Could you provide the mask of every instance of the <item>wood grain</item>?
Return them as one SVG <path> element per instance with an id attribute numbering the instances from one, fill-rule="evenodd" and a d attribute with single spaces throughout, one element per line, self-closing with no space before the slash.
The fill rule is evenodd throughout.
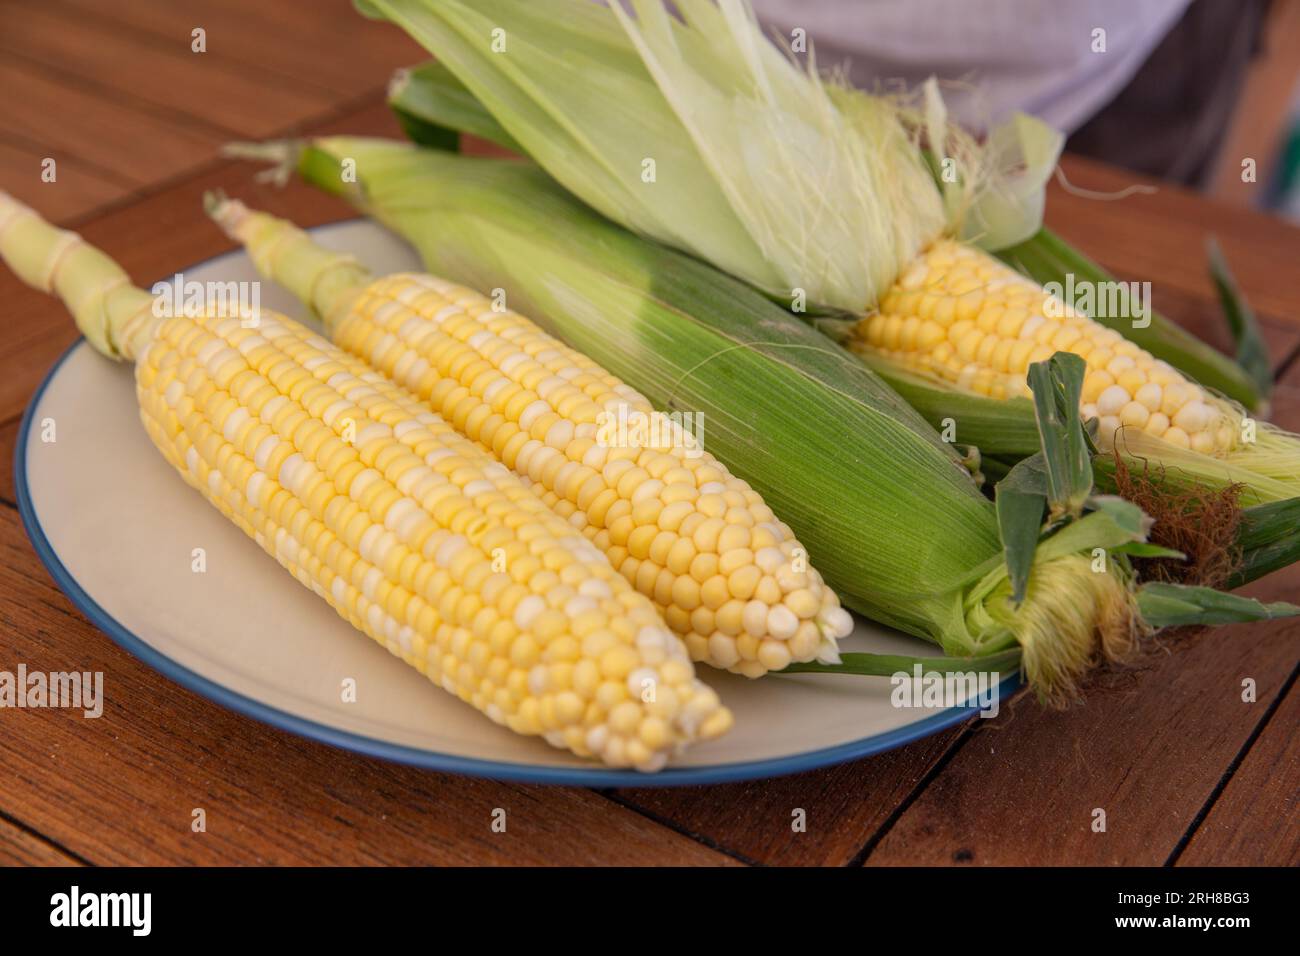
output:
<path id="1" fill-rule="evenodd" d="M 181 173 L 209 160 L 223 139 L 207 130 L 186 127 L 122 105 L 103 93 L 81 87 L 59 73 L 9 59 L 0 59 L 0 88 L 23 91 L 21 95 L 0 98 L 0 129 L 95 168 L 119 185 L 137 188 Z"/>
<path id="2" fill-rule="evenodd" d="M 885 754 L 810 773 L 723 786 L 670 789 L 618 790 L 619 798 L 741 858 L 770 865 L 842 866 L 850 863 L 905 799 L 921 785 L 927 773 L 958 745 L 964 729 L 954 728 Z M 797 830 L 796 820 L 806 829 Z"/>
<path id="3" fill-rule="evenodd" d="M 261 167 L 247 163 L 217 163 L 176 184 L 110 211 L 79 228 L 85 238 L 115 258 L 139 285 L 145 286 L 234 246 L 201 212 L 204 192 L 221 188 L 262 208 L 309 225 L 356 216 L 349 206 L 296 181 L 284 188 L 253 182 Z M 42 293 L 22 285 L 8 270 L 0 271 L 0 299 L 6 307 L 6 349 L 0 353 L 0 422 L 20 414 L 41 376 L 76 337 L 75 329 L 61 304 Z M 383 103 L 373 103 L 317 127 L 319 133 L 346 131 L 367 135 L 400 135 L 395 121 Z"/>
<path id="4" fill-rule="evenodd" d="M 46 840 L 5 820 L 0 819 L 0 866 L 76 866 L 81 865 L 80 861 L 64 852 Z"/>
<path id="5" fill-rule="evenodd" d="M 398 28 L 360 16 L 350 0 L 313 0 L 309 3 L 268 3 L 263 0 L 185 0 L 179 3 L 156 0 L 118 0 L 110 5 L 94 0 L 48 0 L 56 4 L 130 27 L 136 33 L 166 44 L 188 38 L 195 27 L 203 27 L 207 33 L 209 55 L 279 75 L 304 85 L 326 89 L 344 101 L 385 86 L 395 67 L 428 59 L 428 54 Z"/>
<path id="6" fill-rule="evenodd" d="M 1245 865 L 1300 866 L 1300 806 L 1296 806 L 1300 789 L 1300 688 L 1293 668 L 1289 690 L 1253 741 L 1238 754 L 1239 766 L 1225 769 L 1224 789 L 1206 809 L 1204 817 L 1176 861 L 1179 866 L 1210 865 Z M 1277 383 L 1286 427 L 1300 430 L 1300 363 L 1293 364 Z M 1272 575 L 1295 585 L 1269 588 L 1279 598 L 1300 604 L 1300 585 L 1291 568 Z"/>
<path id="7" fill-rule="evenodd" d="M 17 63 L 32 61 L 75 78 L 127 103 L 153 109 L 158 115 L 187 126 L 199 125 L 224 136 L 264 137 L 307 117 L 322 115 L 336 102 L 332 94 L 248 64 L 235 63 L 218 56 L 192 52 L 189 32 L 163 42 L 73 9 L 51 4 L 0 4 L 0 52 Z"/>
<path id="8" fill-rule="evenodd" d="M 867 856 L 868 865 L 917 865 L 963 863 L 1003 865 L 1163 865 L 1215 789 L 1223 773 L 1288 678 L 1295 661 L 1300 621 L 1270 626 L 1237 626 L 1202 635 L 1185 648 L 1172 643 L 1149 669 L 1108 689 L 1092 689 L 1085 704 L 1063 712 L 1046 711 L 1031 700 L 1020 701 L 1006 716 L 980 724 L 965 745 Z M 1246 705 L 1240 699 L 1242 678 L 1257 680 L 1260 704 Z M 1105 812 L 1105 833 L 1092 830 L 1098 809 Z"/>
<path id="9" fill-rule="evenodd" d="M 1176 862 L 1180 866 L 1224 865 L 1245 866 L 1300 866 L 1300 750 L 1300 688 L 1293 682 L 1283 701 L 1227 781 L 1226 786 Z"/>
<path id="10" fill-rule="evenodd" d="M 61 223 L 85 211 L 125 197 L 129 191 L 129 187 L 62 150 L 46 148 L 29 141 L 15 139 L 0 132 L 0 186 L 23 201 L 40 207 L 47 218 Z M 42 181 L 43 162 L 51 158 L 55 160 L 55 182 Z"/>
<path id="11" fill-rule="evenodd" d="M 433 773 L 370 759 L 298 738 L 221 708 L 179 687 L 125 653 L 81 617 L 41 569 L 11 508 L 0 509 L 0 669 L 14 670 L 21 661 L 31 670 L 104 672 L 104 715 L 94 720 L 64 709 L 0 711 L 0 805 L 9 816 L 96 864 L 400 864 L 727 865 L 735 862 L 589 790 L 518 786 Z M 490 827 L 497 807 L 506 811 L 506 833 L 494 833 Z M 206 832 L 191 832 L 194 809 L 206 812 Z"/>

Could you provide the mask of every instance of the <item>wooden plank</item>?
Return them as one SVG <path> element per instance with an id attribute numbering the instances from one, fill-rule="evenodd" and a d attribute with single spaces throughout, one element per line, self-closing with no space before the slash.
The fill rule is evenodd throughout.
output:
<path id="1" fill-rule="evenodd" d="M 1245 295 L 1257 310 L 1287 324 L 1300 327 L 1300 290 L 1288 278 L 1294 271 L 1295 250 L 1300 246 L 1300 228 L 1282 219 L 1245 207 L 1205 199 L 1188 191 L 1080 157 L 1066 155 L 1061 163 L 1073 186 L 1104 192 L 1117 192 L 1133 185 L 1154 186 L 1157 192 L 1108 201 L 1070 194 L 1054 181 L 1050 186 L 1046 210 L 1047 224 L 1107 268 L 1151 281 L 1156 288 L 1168 286 L 1213 299 L 1205 252 L 1206 237 L 1215 234 Z"/>
<path id="2" fill-rule="evenodd" d="M 1255 866 L 1300 866 L 1300 805 L 1296 804 L 1300 788 L 1300 737 L 1296 731 L 1300 724 L 1300 687 L 1294 685 L 1278 707 L 1177 860 L 1178 866 L 1246 865 Z"/>
<path id="3" fill-rule="evenodd" d="M 349 0 L 317 0 L 311 3 L 267 3 L 263 0 L 190 0 L 184 3 L 164 3 L 157 0 L 119 0 L 111 5 L 94 0 L 53 0 L 89 16 L 117 22 L 169 44 L 189 37 L 195 26 L 206 29 L 209 55 L 274 72 L 306 85 L 323 88 L 350 100 L 362 91 L 384 87 L 394 68 L 427 59 L 428 54 L 397 27 L 362 17 Z"/>
<path id="4" fill-rule="evenodd" d="M 1085 705 L 1062 712 L 1045 711 L 1029 700 L 993 721 L 981 722 L 970 739 L 893 826 L 867 858 L 868 865 L 984 864 L 999 865 L 1160 865 L 1166 861 L 1296 663 L 1300 623 L 1294 620 L 1271 625 L 1234 626 L 1201 636 L 1185 647 L 1172 646 L 1147 670 L 1117 681 L 1112 689 L 1093 689 Z M 1240 699 L 1242 678 L 1256 679 L 1260 704 L 1246 705 Z M 1105 812 L 1105 832 L 1093 832 L 1098 811 Z M 1300 574 L 1288 577 L 1293 594 Z"/>
<path id="5" fill-rule="evenodd" d="M 229 163 L 207 168 L 193 177 L 96 218 L 79 229 L 88 241 L 110 253 L 140 285 L 145 285 L 232 248 L 232 243 L 202 215 L 203 192 L 219 188 L 308 226 L 357 215 L 353 208 L 297 181 L 284 188 L 254 182 L 257 164 Z M 7 270 L 0 270 L 0 298 L 6 309 L 6 348 L 0 354 L 0 422 L 20 414 L 41 376 L 75 338 L 76 332 L 62 305 L 42 293 L 25 287 Z M 389 110 L 380 102 L 373 102 L 317 128 L 320 133 L 350 132 L 360 135 L 401 135 Z M 48 204 L 38 195 L 32 203 L 42 214 L 48 214 Z"/>
<path id="6" fill-rule="evenodd" d="M 60 222 L 81 216 L 127 195 L 128 187 L 107 177 L 100 171 L 85 164 L 61 149 L 43 149 L 29 142 L 15 140 L 0 133 L 0 187 L 23 201 L 40 207 L 50 220 Z M 54 158 L 56 181 L 42 182 L 43 160 Z"/>
<path id="7" fill-rule="evenodd" d="M 72 157 L 111 176 L 119 185 L 140 186 L 176 175 L 211 158 L 223 140 L 211 132 L 165 121 L 154 115 L 127 107 L 101 91 L 80 87 L 42 66 L 0 59 L 0 88 L 23 91 L 21 95 L 0 98 L 0 128 L 45 150 Z"/>
<path id="8" fill-rule="evenodd" d="M 189 120 L 221 135 L 265 137 L 285 127 L 330 110 L 337 97 L 259 68 L 192 51 L 188 33 L 167 44 L 67 8 L 41 4 L 4 4 L 0 6 L 0 50 L 18 62 L 31 59 L 134 104 L 148 105 L 171 122 Z M 287 46 L 292 37 L 281 38 Z"/>
<path id="9" fill-rule="evenodd" d="M 1221 793 L 1206 810 L 1205 816 L 1176 861 L 1178 865 L 1265 865 L 1294 866 L 1300 864 L 1300 813 L 1296 805 L 1300 788 L 1300 687 L 1294 684 L 1249 747 Z M 1277 397 L 1283 411 L 1283 425 L 1293 430 L 1300 429 L 1300 363 L 1295 363 L 1278 381 Z M 1300 588 L 1274 590 L 1284 599 L 1300 604 Z M 1274 578 L 1292 575 L 1294 568 L 1276 572 Z"/>
<path id="10" fill-rule="evenodd" d="M 0 805 L 8 815 L 95 864 L 310 864 L 367 865 L 491 864 L 628 865 L 652 861 L 674 865 L 730 865 L 734 861 L 589 790 L 510 785 L 428 772 L 365 758 L 289 735 L 221 708 L 170 682 L 125 653 L 81 617 L 40 567 L 11 508 L 0 508 L 0 638 L 6 670 L 23 661 L 31 670 L 104 672 L 104 714 L 95 720 L 58 708 L 14 710 L 0 722 Z M 506 834 L 494 833 L 490 827 L 497 807 L 506 811 Z M 195 808 L 206 811 L 206 833 L 190 830 Z"/>
<path id="11" fill-rule="evenodd" d="M 0 866 L 81 866 L 80 861 L 64 852 L 49 842 L 5 820 L 0 819 Z"/>
<path id="12" fill-rule="evenodd" d="M 896 808 L 916 789 L 933 766 L 956 747 L 964 729 L 954 728 L 892 752 L 815 772 L 767 780 L 712 787 L 669 789 L 630 789 L 618 791 L 618 798 L 744 859 L 770 865 L 842 866 L 850 863 Z"/>

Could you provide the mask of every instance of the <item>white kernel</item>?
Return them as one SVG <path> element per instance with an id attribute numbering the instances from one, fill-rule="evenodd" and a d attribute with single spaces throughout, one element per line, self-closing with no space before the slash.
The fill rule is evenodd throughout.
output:
<path id="1" fill-rule="evenodd" d="M 640 700 L 647 688 L 652 690 L 656 688 L 659 682 L 659 675 L 653 668 L 643 667 L 630 672 L 626 681 L 627 688 L 634 698 Z"/>
<path id="2" fill-rule="evenodd" d="M 634 504 L 650 499 L 658 497 L 665 487 L 664 482 L 658 479 L 651 478 L 642 482 L 633 490 L 630 501 Z"/>
<path id="3" fill-rule="evenodd" d="M 1130 402 L 1131 397 L 1126 389 L 1118 385 L 1111 385 L 1101 392 L 1096 402 L 1097 411 L 1103 418 L 1107 416 L 1114 416 Z"/>
<path id="4" fill-rule="evenodd" d="M 1209 424 L 1212 414 L 1211 409 L 1204 402 L 1193 400 L 1184 404 L 1173 418 L 1173 423 L 1190 435 L 1205 429 Z"/>
<path id="5" fill-rule="evenodd" d="M 650 626 L 644 626 L 638 632 L 636 638 L 637 648 L 644 650 L 654 648 L 662 649 L 668 646 L 672 640 L 669 634 L 661 628 Z"/>
<path id="6" fill-rule="evenodd" d="M 239 430 L 250 418 L 247 409 L 241 406 L 229 415 L 227 417 L 223 425 L 223 434 L 227 441 L 234 442 Z"/>
<path id="7" fill-rule="evenodd" d="M 543 695 L 546 691 L 549 685 L 549 667 L 545 664 L 536 664 L 530 670 L 528 676 L 528 687 L 531 693 L 537 696 Z"/>
<path id="8" fill-rule="evenodd" d="M 492 493 L 496 491 L 496 486 L 490 481 L 486 479 L 476 479 L 467 483 L 462 490 L 462 494 L 469 499 L 473 499 L 483 495 Z"/>
<path id="9" fill-rule="evenodd" d="M 824 610 L 819 614 L 818 619 L 826 633 L 830 636 L 836 638 L 847 637 L 852 631 L 854 626 L 852 617 L 848 611 L 842 607 L 832 607 Z"/>
<path id="10" fill-rule="evenodd" d="M 256 471 L 250 476 L 245 488 L 245 499 L 254 506 L 260 506 L 260 500 L 262 491 L 265 485 L 266 477 L 261 471 Z"/>
<path id="11" fill-rule="evenodd" d="M 375 567 L 371 567 L 363 577 L 362 584 L 362 593 L 369 601 L 377 601 L 379 589 L 385 578 L 379 568 Z"/>
<path id="12" fill-rule="evenodd" d="M 602 725 L 592 728 L 588 733 L 586 739 L 586 744 L 588 748 L 593 754 L 602 755 L 609 740 L 609 731 L 606 726 Z"/>
<path id="13" fill-rule="evenodd" d="M 441 567 L 448 567 L 460 552 L 470 544 L 464 536 L 457 534 L 451 534 L 438 545 L 434 558 L 435 562 Z"/>
<path id="14" fill-rule="evenodd" d="M 1147 382 L 1139 388 L 1133 398 L 1142 404 L 1151 412 L 1159 411 L 1163 398 L 1163 390 L 1160 385 L 1154 382 Z"/>
<path id="15" fill-rule="evenodd" d="M 519 424 L 522 429 L 529 430 L 533 422 L 544 414 L 552 410 L 550 405 L 544 401 L 538 400 L 529 404 L 520 415 Z"/>
<path id="16" fill-rule="evenodd" d="M 545 438 L 546 444 L 558 450 L 564 450 L 574 438 L 574 426 L 571 421 L 561 418 L 556 421 L 547 431 Z"/>
<path id="17" fill-rule="evenodd" d="M 725 668 L 734 665 L 739 661 L 740 657 L 735 640 L 726 634 L 716 633 L 708 639 L 708 649 L 710 662 L 716 666 Z"/>
<path id="18" fill-rule="evenodd" d="M 254 455 L 254 463 L 256 468 L 260 471 L 265 472 L 272 454 L 281 441 L 274 435 L 268 435 L 260 441 Z"/>
<path id="19" fill-rule="evenodd" d="M 768 606 L 759 600 L 751 600 L 746 603 L 742 613 L 742 624 L 746 632 L 753 637 L 762 637 L 767 633 L 768 611 Z"/>
<path id="20" fill-rule="evenodd" d="M 765 574 L 775 574 L 786 562 L 786 557 L 778 547 L 766 547 L 759 550 L 755 556 L 755 563 Z"/>
<path id="21" fill-rule="evenodd" d="M 767 619 L 767 632 L 773 637 L 780 640 L 789 640 L 796 633 L 799 623 L 797 616 L 785 605 L 781 604 L 773 606 L 768 612 Z"/>
<path id="22" fill-rule="evenodd" d="M 575 596 L 567 601 L 564 606 L 563 611 L 566 616 L 573 618 L 593 610 L 597 609 L 597 604 L 592 598 L 583 596 Z"/>
<path id="23" fill-rule="evenodd" d="M 545 601 L 538 595 L 530 595 L 519 602 L 516 607 L 513 619 L 516 627 L 522 631 L 528 630 L 536 617 L 546 609 Z"/>

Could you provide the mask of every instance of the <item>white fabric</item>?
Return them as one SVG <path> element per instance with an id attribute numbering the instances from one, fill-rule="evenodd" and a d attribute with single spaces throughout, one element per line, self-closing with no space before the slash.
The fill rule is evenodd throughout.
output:
<path id="1" fill-rule="evenodd" d="M 870 90 L 901 80 L 914 87 L 931 75 L 972 87 L 969 93 L 954 92 L 945 85 L 945 96 L 955 117 L 972 128 L 986 128 L 1016 110 L 1032 113 L 1069 134 L 1107 104 L 1128 82 L 1154 48 L 1178 20 L 1191 0 L 752 0 L 763 23 L 790 38 L 792 29 L 803 27 L 812 43 L 820 68 L 848 65 L 854 84 Z M 1093 52 L 1093 30 L 1105 29 L 1106 53 Z"/>

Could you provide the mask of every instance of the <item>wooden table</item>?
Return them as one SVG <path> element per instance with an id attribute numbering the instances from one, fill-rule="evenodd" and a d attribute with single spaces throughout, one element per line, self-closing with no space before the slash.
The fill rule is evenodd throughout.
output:
<path id="1" fill-rule="evenodd" d="M 1123 675 L 1070 711 L 1048 712 L 1021 698 L 994 720 L 969 723 L 885 755 L 802 776 L 739 785 L 665 791 L 539 788 L 443 775 L 366 759 L 295 737 L 233 714 L 173 684 L 119 649 L 75 610 L 37 560 L 20 526 L 9 468 L 20 415 L 39 378 L 76 336 L 62 309 L 3 273 L 0 278 L 6 335 L 0 377 L 0 669 L 104 671 L 106 714 L 93 722 L 65 710 L 0 710 L 0 862 L 51 864 L 435 863 L 546 864 L 1294 864 L 1300 860 L 1298 622 L 1230 627 L 1194 640 L 1174 640 L 1147 670 Z M 281 190 L 252 183 L 253 168 L 217 159 L 223 141 L 325 130 L 398 135 L 381 101 L 389 69 L 422 57 L 394 28 L 360 21 L 344 1 L 306 3 L 47 0 L 39 5 L 0 1 L 0 185 L 104 247 L 145 284 L 231 247 L 199 212 L 202 192 L 215 186 L 310 226 L 350 215 L 345 207 L 297 184 Z M 1263 320 L 1279 375 L 1275 420 L 1300 430 L 1300 231 L 1271 218 L 1165 188 L 1112 203 L 1076 198 L 1052 189 L 1048 222 L 1123 277 L 1152 280 L 1156 306 L 1222 346 L 1226 339 L 1204 267 L 1203 237 L 1213 231 Z M 1118 189 L 1133 177 L 1095 164 L 1067 161 L 1071 181 L 1093 189 Z M 1300 574 L 1293 568 L 1254 584 L 1251 594 L 1300 600 Z M 508 810 L 508 833 L 495 835 L 490 826 L 495 807 Z M 56 158 L 58 182 L 40 182 L 40 162 Z M 207 53 L 191 52 L 192 29 L 205 29 Z M 191 832 L 193 809 L 206 810 L 207 832 Z M 1096 807 L 1106 810 L 1106 832 L 1091 828 Z M 1241 699 L 1246 677 L 1257 683 L 1256 701 Z M 795 810 L 806 811 L 806 833 L 791 829 Z"/>

